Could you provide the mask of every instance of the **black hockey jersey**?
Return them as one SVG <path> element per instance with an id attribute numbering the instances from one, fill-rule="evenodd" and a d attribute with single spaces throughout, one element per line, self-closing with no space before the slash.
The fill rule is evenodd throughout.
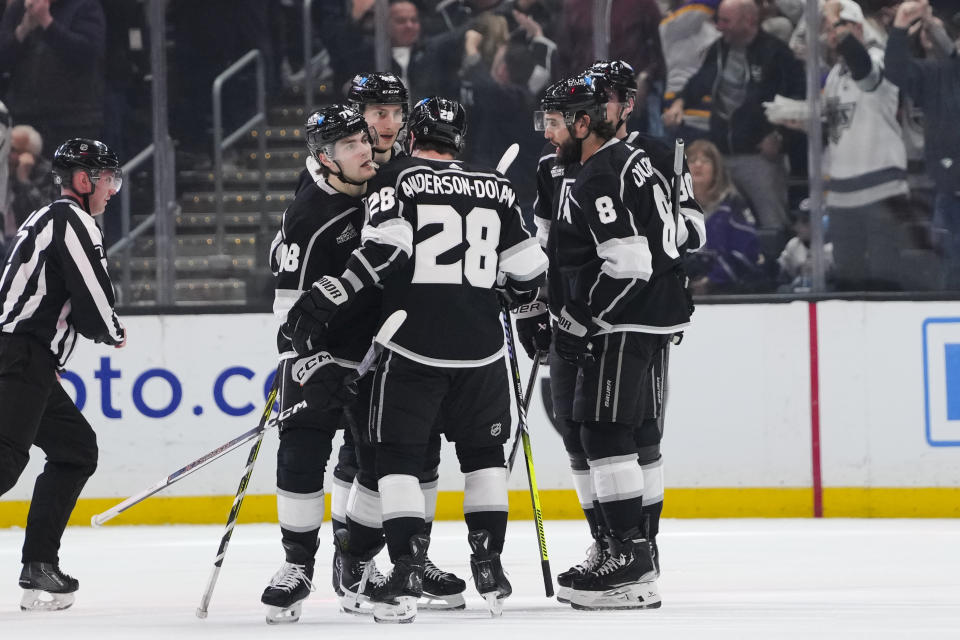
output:
<path id="1" fill-rule="evenodd" d="M 680 206 L 679 210 L 683 224 L 677 228 L 677 243 L 682 251 L 695 252 L 704 246 L 706 239 L 705 219 L 702 209 L 693 196 L 693 182 L 685 156 L 681 175 L 683 179 L 680 184 Z M 666 190 L 672 206 L 674 171 L 674 148 L 661 140 L 638 132 L 631 132 L 624 141 L 634 147 L 643 149 L 650 158 L 655 173 Z"/>
<path id="2" fill-rule="evenodd" d="M 341 272 L 353 250 L 360 246 L 360 235 L 366 218 L 362 199 L 338 192 L 319 172 L 315 163 L 308 163 L 308 167 L 301 174 L 294 201 L 283 214 L 281 228 L 270 247 L 271 267 L 276 277 L 274 313 L 280 325 L 285 321 L 289 310 L 302 294 L 324 275 Z M 372 288 L 360 293 L 356 301 L 331 321 L 323 348 L 331 353 L 337 363 L 343 366 L 356 367 L 368 350 L 379 319 L 379 291 Z M 281 354 L 293 353 L 293 349 L 289 339 L 278 332 L 278 348 Z"/>
<path id="3" fill-rule="evenodd" d="M 564 297 L 562 280 L 558 272 L 559 264 L 557 234 L 550 231 L 554 221 L 558 219 L 561 204 L 565 199 L 566 192 L 570 189 L 580 168 L 580 163 L 572 163 L 566 166 L 560 166 L 556 161 L 556 148 L 548 142 L 543 149 L 537 169 L 537 198 L 534 204 L 534 219 L 537 230 L 537 238 L 549 258 L 546 298 L 552 314 L 558 316 L 565 302 Z"/>
<path id="4" fill-rule="evenodd" d="M 677 243 L 677 230 L 666 189 L 657 177 L 650 159 L 645 152 L 613 138 L 587 160 L 581 168 L 572 188 L 560 206 L 559 216 L 553 226 L 557 234 L 559 265 L 567 305 L 577 319 L 592 320 L 600 332 L 633 331 L 652 333 L 671 333 L 681 330 L 689 324 L 688 306 L 679 270 L 680 255 Z"/>
<path id="5" fill-rule="evenodd" d="M 457 161 L 405 158 L 392 162 L 368 183 L 367 208 L 370 221 L 363 231 L 363 246 L 354 253 L 343 276 L 355 290 L 383 281 L 383 318 L 402 308 L 409 315 L 387 347 L 415 361 L 439 367 L 470 367 L 486 365 L 501 358 L 504 342 L 496 288 L 501 271 L 513 289 L 528 291 L 541 286 L 546 268 L 546 256 L 523 227 L 519 205 L 510 181 L 495 171 Z"/>

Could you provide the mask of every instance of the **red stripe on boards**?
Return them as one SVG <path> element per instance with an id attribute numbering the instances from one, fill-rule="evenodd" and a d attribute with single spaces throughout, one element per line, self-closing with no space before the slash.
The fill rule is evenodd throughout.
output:
<path id="1" fill-rule="evenodd" d="M 818 334 L 817 306 L 815 302 L 809 302 L 810 383 L 811 433 L 813 497 L 813 516 L 818 518 L 823 516 L 822 499 L 821 455 L 820 428 Z"/>

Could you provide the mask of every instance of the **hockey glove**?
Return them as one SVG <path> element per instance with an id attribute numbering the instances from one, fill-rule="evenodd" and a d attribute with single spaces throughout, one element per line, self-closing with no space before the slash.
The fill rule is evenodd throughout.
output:
<path id="1" fill-rule="evenodd" d="M 321 410 L 328 410 L 348 406 L 356 400 L 358 393 L 357 384 L 348 384 L 348 379 L 344 368 L 336 363 L 328 351 L 318 351 L 310 355 L 299 359 L 293 365 L 291 373 L 293 380 L 301 385 L 304 399 L 309 407 Z"/>
<path id="2" fill-rule="evenodd" d="M 349 285 L 334 277 L 324 276 L 312 285 L 308 291 L 304 292 L 289 311 L 287 318 L 287 324 L 294 328 L 301 324 L 304 329 L 322 329 L 329 323 L 340 307 L 349 302 L 353 294 L 353 290 Z"/>
<path id="3" fill-rule="evenodd" d="M 298 319 L 295 324 L 291 324 L 289 321 L 282 325 L 280 331 L 286 338 L 290 340 L 295 352 L 299 355 L 305 355 L 317 350 L 322 345 L 325 328 L 316 326 L 305 320 L 306 316 Z"/>
<path id="4" fill-rule="evenodd" d="M 549 350 L 552 337 L 549 314 L 546 303 L 542 301 L 535 301 L 528 304 L 524 304 L 512 309 L 516 322 L 518 340 L 530 359 L 536 358 L 537 353 L 546 354 Z"/>
<path id="5" fill-rule="evenodd" d="M 579 367 L 590 366 L 595 361 L 591 351 L 591 338 L 596 331 L 588 321 L 580 321 L 573 316 L 565 305 L 557 322 L 554 346 L 556 353 L 564 360 Z"/>

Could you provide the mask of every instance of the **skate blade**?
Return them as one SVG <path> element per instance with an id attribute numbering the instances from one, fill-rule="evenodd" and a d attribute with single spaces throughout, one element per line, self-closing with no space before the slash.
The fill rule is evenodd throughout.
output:
<path id="1" fill-rule="evenodd" d="M 417 598 L 410 596 L 402 596 L 397 598 L 397 603 L 374 603 L 373 612 L 374 621 L 378 623 L 393 624 L 404 624 L 413 622 L 417 613 Z"/>
<path id="2" fill-rule="evenodd" d="M 501 617 L 503 612 L 503 599 L 498 597 L 498 592 L 490 592 L 492 593 L 482 594 L 486 602 L 489 611 L 492 617 Z"/>
<path id="3" fill-rule="evenodd" d="M 437 611 L 460 610 L 465 609 L 466 605 L 462 594 L 452 594 L 443 596 L 424 593 L 418 603 L 418 609 Z"/>
<path id="4" fill-rule="evenodd" d="M 660 608 L 662 603 L 657 584 L 651 581 L 630 584 L 601 592 L 571 590 L 569 602 L 573 609 L 590 611 L 597 610 L 617 610 L 650 609 Z"/>
<path id="5" fill-rule="evenodd" d="M 344 591 L 339 600 L 340 606 L 342 611 L 351 615 L 368 616 L 373 613 L 373 606 L 366 596 L 357 596 L 357 594 L 349 591 Z"/>
<path id="6" fill-rule="evenodd" d="M 267 613 L 265 619 L 267 624 L 271 625 L 280 624 L 285 624 L 297 622 L 300 618 L 302 611 L 302 604 L 299 602 L 287 608 L 272 606 L 267 606 Z"/>
<path id="7" fill-rule="evenodd" d="M 75 601 L 75 597 L 74 593 L 52 593 L 36 589 L 25 589 L 20 605 L 21 611 L 53 611 L 64 610 L 72 606 Z"/>
<path id="8" fill-rule="evenodd" d="M 568 604 L 570 601 L 570 595 L 573 590 L 569 587 L 564 587 L 562 586 L 557 589 L 556 598 L 559 603 Z"/>

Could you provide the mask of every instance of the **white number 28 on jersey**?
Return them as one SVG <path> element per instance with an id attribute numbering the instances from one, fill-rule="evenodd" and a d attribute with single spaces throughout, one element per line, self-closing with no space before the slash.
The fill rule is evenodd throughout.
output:
<path id="1" fill-rule="evenodd" d="M 419 205 L 417 209 L 418 229 L 431 224 L 441 224 L 442 228 L 438 233 L 418 243 L 414 250 L 415 262 L 412 283 L 461 284 L 464 277 L 471 286 L 490 289 L 496 281 L 498 259 L 497 249 L 500 233 L 500 220 L 496 211 L 488 208 L 476 207 L 463 218 L 449 205 Z M 463 243 L 464 239 L 464 220 L 466 240 L 468 245 L 464 259 L 448 264 L 437 264 L 438 257 Z"/>

